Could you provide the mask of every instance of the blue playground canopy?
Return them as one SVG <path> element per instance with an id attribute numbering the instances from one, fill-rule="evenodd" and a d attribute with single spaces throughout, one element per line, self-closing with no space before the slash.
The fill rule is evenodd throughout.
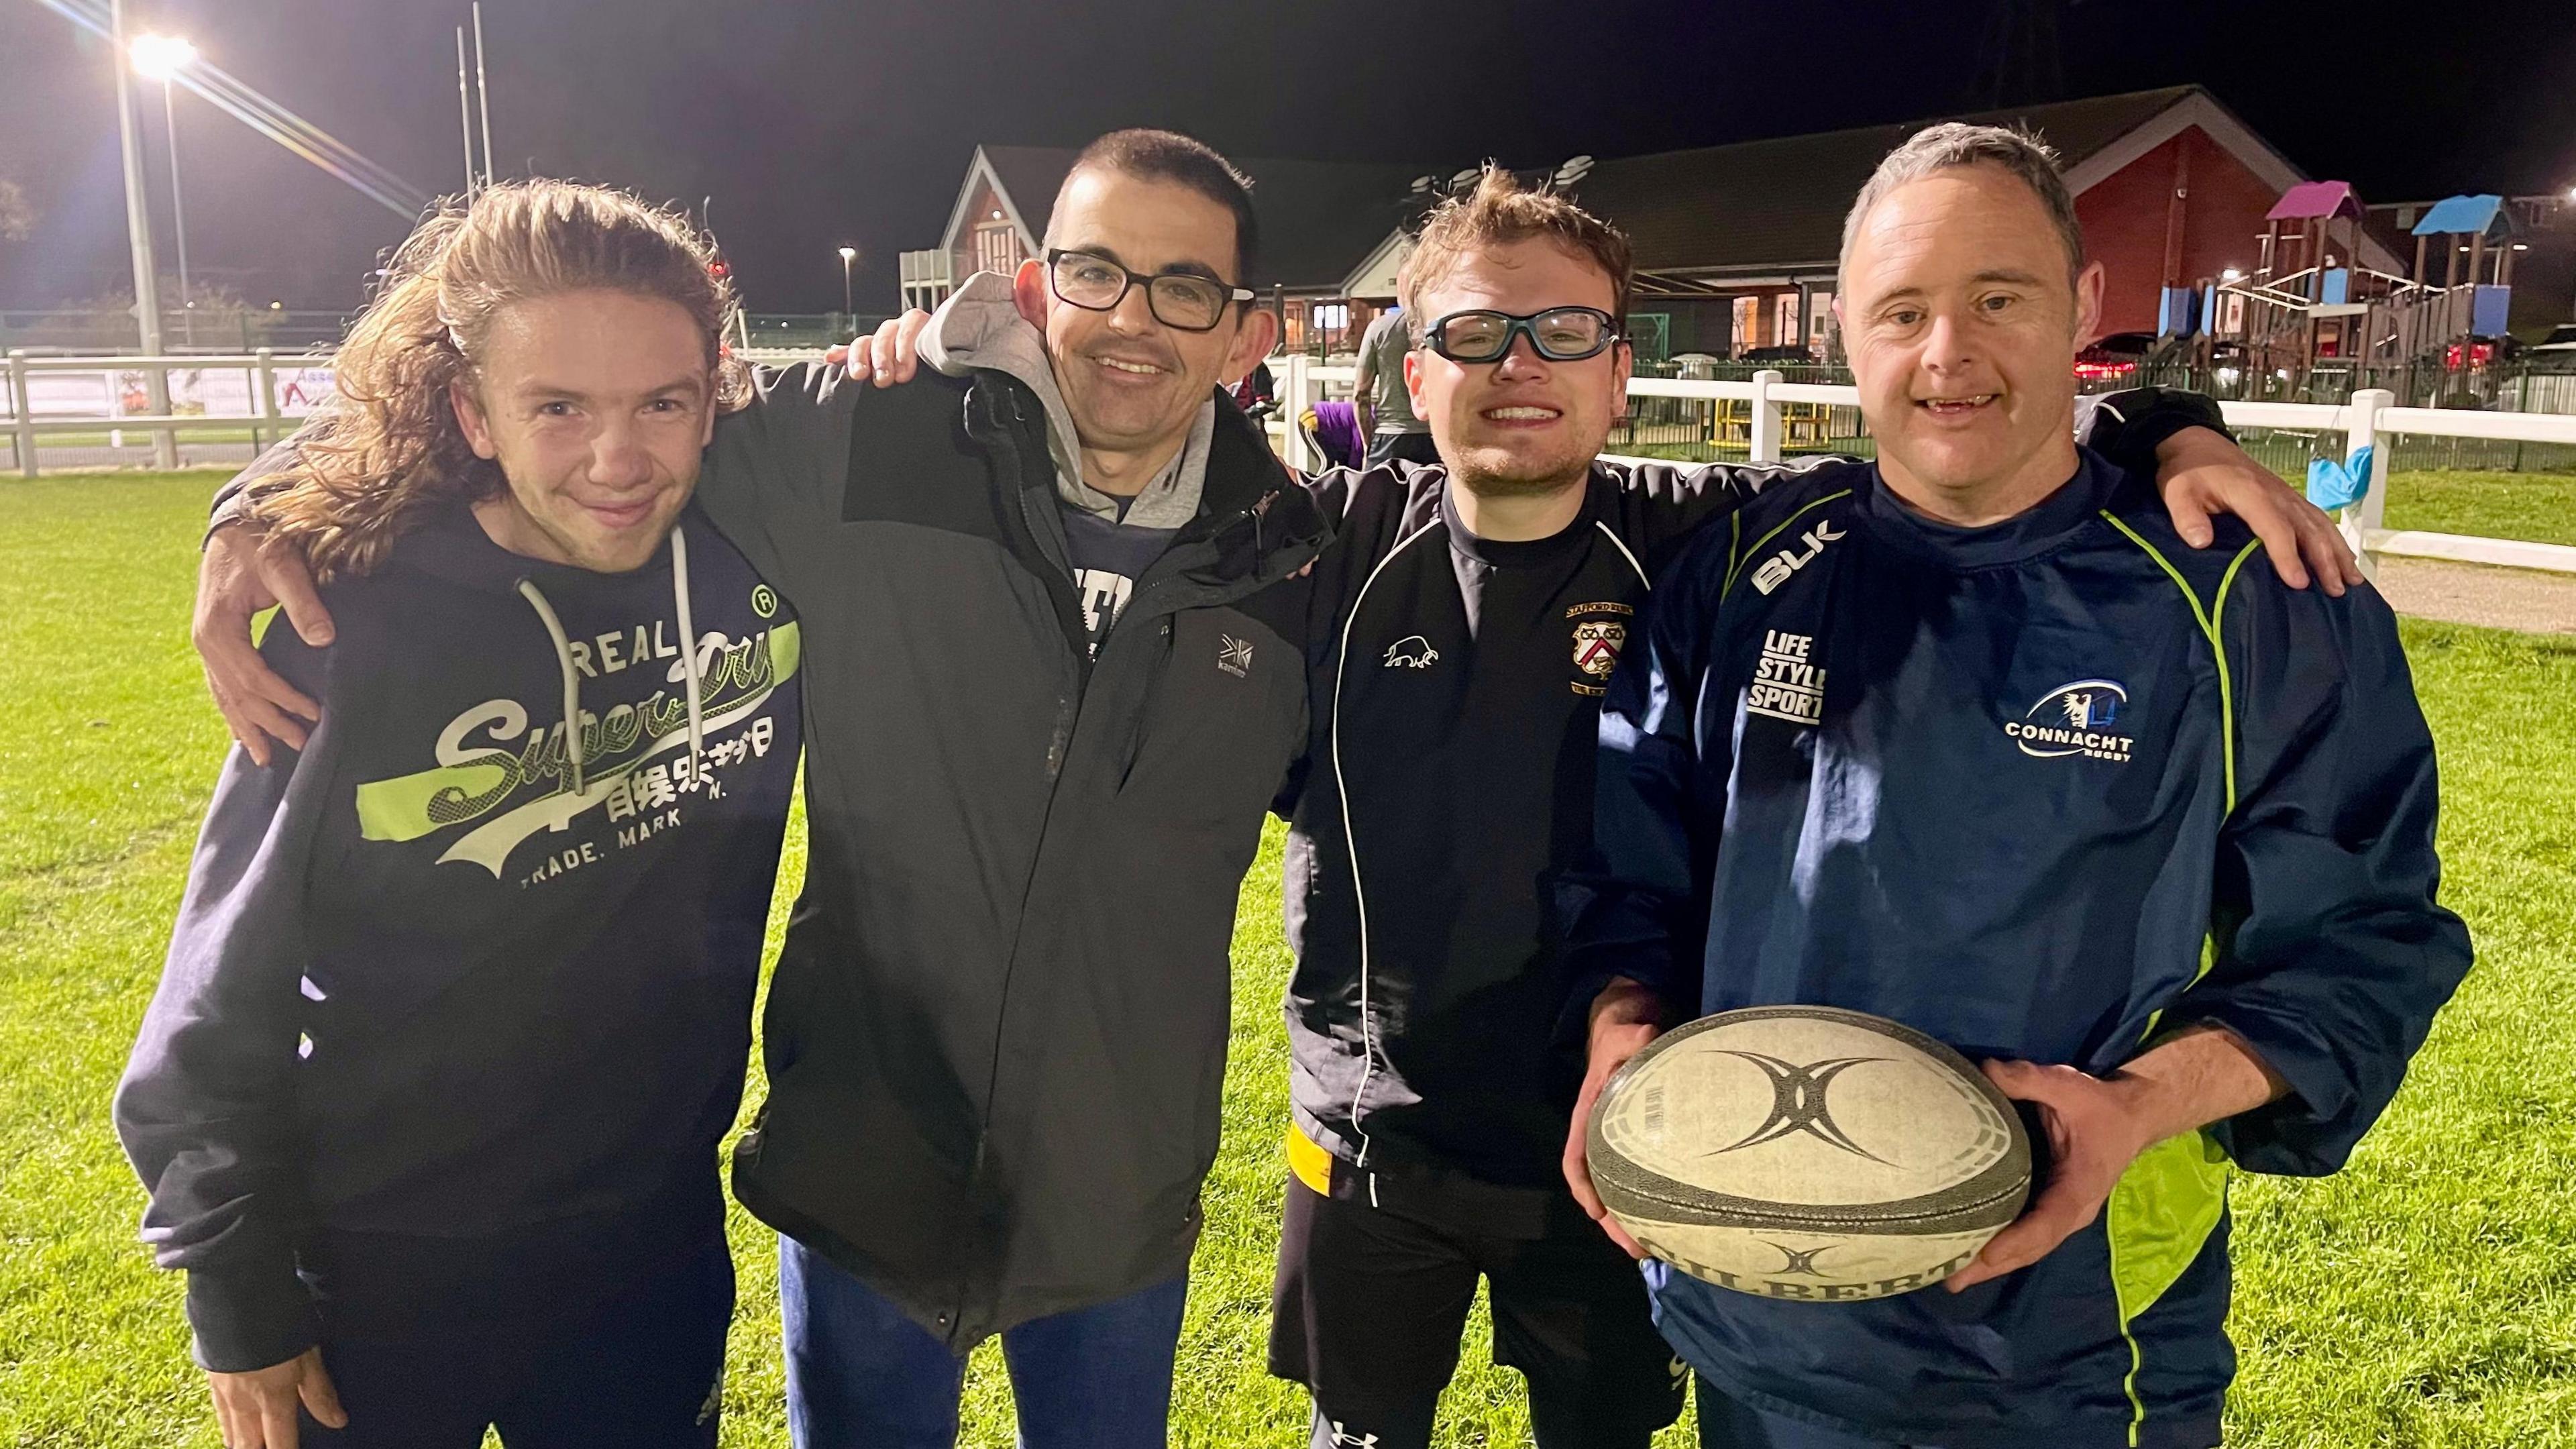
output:
<path id="1" fill-rule="evenodd" d="M 2456 234 L 2481 236 L 2492 228 L 2503 211 L 2503 197 L 2492 194 L 2455 195 L 2433 205 L 2412 229 L 2412 234 L 2419 236 Z"/>

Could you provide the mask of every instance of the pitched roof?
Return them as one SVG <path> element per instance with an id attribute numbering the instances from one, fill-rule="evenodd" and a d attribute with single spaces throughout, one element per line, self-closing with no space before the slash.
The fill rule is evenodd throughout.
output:
<path id="1" fill-rule="evenodd" d="M 2412 234 L 2418 236 L 2452 234 L 2485 235 L 2503 212 L 2503 197 L 2493 194 L 2451 196 L 2433 205 L 2412 229 Z"/>
<path id="2" fill-rule="evenodd" d="M 2303 220 L 2363 215 L 2363 208 L 2349 183 L 2329 180 L 2307 182 L 2289 189 L 2267 213 L 2267 220 Z"/>
<path id="3" fill-rule="evenodd" d="M 1616 221 L 1631 236 L 1640 270 L 1800 267 L 1830 263 L 1838 254 L 1842 221 L 1852 199 L 1885 154 L 1931 120 L 1920 120 L 1601 161 L 1575 189 L 1584 205 Z M 2205 93 L 2197 86 L 2183 86 L 1954 117 L 1978 124 L 2021 124 L 2051 143 L 2069 173 L 2158 116 Z"/>
<path id="4" fill-rule="evenodd" d="M 1275 282 L 1293 289 L 1332 288 L 1404 218 L 1410 180 L 1432 168 L 1398 163 L 1338 163 L 1268 158 L 1231 158 L 1251 181 L 1262 244 L 1250 284 L 1263 287 Z M 1077 154 L 1077 149 L 986 145 L 982 151 L 1034 241 L 1044 236 L 1055 197 Z"/>

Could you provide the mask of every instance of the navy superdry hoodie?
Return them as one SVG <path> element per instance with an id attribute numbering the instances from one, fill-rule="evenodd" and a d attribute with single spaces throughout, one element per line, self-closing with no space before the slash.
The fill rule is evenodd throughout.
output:
<path id="1" fill-rule="evenodd" d="M 702 1232 L 721 1219 L 716 1145 L 737 1111 L 766 915 L 798 753 L 798 627 L 781 599 L 693 509 L 648 565 L 616 576 L 538 562 L 500 550 L 461 507 L 404 537 L 382 569 L 324 590 L 339 640 L 317 652 L 278 626 L 262 646 L 270 662 L 324 707 L 308 745 L 261 768 L 235 749 L 212 799 L 161 981 L 115 1102 L 115 1125 L 151 1196 L 143 1233 L 162 1266 L 189 1271 L 188 1311 L 204 1367 L 241 1372 L 289 1359 L 318 1338 L 312 1290 L 298 1273 L 354 1241 L 522 1242 L 564 1225 L 641 1218 Z"/>

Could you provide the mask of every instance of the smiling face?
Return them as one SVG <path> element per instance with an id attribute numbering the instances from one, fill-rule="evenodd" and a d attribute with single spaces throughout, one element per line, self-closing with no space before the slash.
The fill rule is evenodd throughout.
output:
<path id="1" fill-rule="evenodd" d="M 1111 311 L 1091 311 L 1054 296 L 1043 260 L 1031 260 L 1015 277 L 1015 298 L 1021 314 L 1044 331 L 1051 366 L 1084 449 L 1146 455 L 1177 448 L 1216 387 L 1241 379 L 1270 348 L 1277 326 L 1270 312 L 1231 304 L 1215 329 L 1198 333 L 1168 327 L 1153 316 L 1145 287 L 1137 284 Z M 1230 288 L 1239 284 L 1234 216 L 1223 204 L 1185 185 L 1092 166 L 1076 173 L 1064 186 L 1048 227 L 1048 248 L 1080 251 L 1115 262 L 1141 278 L 1172 272 L 1208 278 Z"/>
<path id="2" fill-rule="evenodd" d="M 692 493 L 714 421 L 706 336 L 676 303 L 609 290 L 582 290 L 513 302 L 495 314 L 469 381 L 450 392 L 463 432 L 477 456 L 498 462 L 508 486 L 503 495 L 474 505 L 476 518 L 497 545 L 523 556 L 604 572 L 625 572 L 648 562 Z"/>
<path id="3" fill-rule="evenodd" d="M 2072 475 L 2077 464 L 2071 434 L 2075 354 L 2098 326 L 2103 274 L 2097 263 L 2070 280 L 2068 254 L 2044 205 L 2026 184 L 1996 165 L 1973 165 L 1940 170 L 1891 190 L 1864 217 L 1844 262 L 1842 290 L 1835 303 L 1866 420 L 1878 444 L 1882 474 L 1907 501 L 1954 522 L 1984 522 L 2029 507 Z"/>
<path id="4" fill-rule="evenodd" d="M 1428 422 L 1442 460 L 1460 485 L 1486 497 L 1529 496 L 1580 484 L 1624 409 L 1630 357 L 1624 341 L 1581 361 L 1557 362 L 1539 357 L 1526 336 L 1515 335 L 1511 350 L 1495 363 L 1461 364 L 1419 347 L 1406 358 L 1406 379 L 1415 411 Z M 1413 302 L 1425 327 L 1454 312 L 1483 309 L 1523 316 L 1562 307 L 1589 307 L 1616 315 L 1618 303 L 1613 281 L 1599 264 L 1549 238 L 1537 237 L 1476 248 L 1461 255 L 1446 275 L 1422 285 Z"/>

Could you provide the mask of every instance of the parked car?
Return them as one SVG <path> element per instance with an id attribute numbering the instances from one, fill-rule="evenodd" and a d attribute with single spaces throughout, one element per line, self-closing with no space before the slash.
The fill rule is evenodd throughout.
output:
<path id="1" fill-rule="evenodd" d="M 2160 339 L 2152 333 L 2134 331 L 2109 334 L 2079 352 L 2075 366 L 2076 378 L 2087 382 L 2129 378 L 2135 374 L 2144 358 L 2155 349 Z"/>

